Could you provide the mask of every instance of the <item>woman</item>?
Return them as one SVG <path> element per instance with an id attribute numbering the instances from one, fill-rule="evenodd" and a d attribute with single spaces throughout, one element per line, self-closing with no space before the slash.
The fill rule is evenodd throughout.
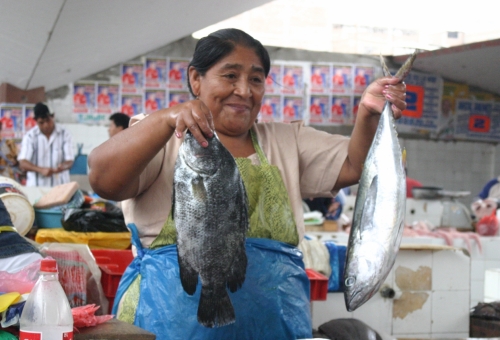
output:
<path id="1" fill-rule="evenodd" d="M 296 246 L 304 233 L 302 197 L 322 197 L 334 194 L 341 188 L 358 182 L 385 100 L 391 101 L 397 118 L 405 107 L 405 86 L 392 77 L 379 79 L 368 87 L 360 104 L 357 121 L 350 139 L 321 132 L 298 123 L 286 124 L 255 124 L 263 98 L 266 78 L 270 68 L 269 54 L 260 43 L 242 31 L 227 28 L 213 33 L 198 42 L 188 70 L 190 92 L 197 99 L 155 112 L 96 148 L 89 156 L 90 184 L 100 196 L 115 200 L 124 200 L 124 213 L 131 229 L 138 255 L 122 278 L 114 309 L 120 319 L 128 321 L 155 333 L 159 339 L 291 339 L 311 337 L 311 318 L 309 310 L 309 284 Z M 196 314 L 199 297 L 199 287 L 194 296 L 188 296 L 182 289 L 178 273 L 175 227 L 170 214 L 174 166 L 180 144 L 188 128 L 203 147 L 208 145 L 205 136 L 210 137 L 214 132 L 236 160 L 249 198 L 250 225 L 246 247 L 248 262 L 245 282 L 240 290 L 230 295 L 236 313 L 236 323 L 227 326 L 209 329 L 198 324 Z"/>

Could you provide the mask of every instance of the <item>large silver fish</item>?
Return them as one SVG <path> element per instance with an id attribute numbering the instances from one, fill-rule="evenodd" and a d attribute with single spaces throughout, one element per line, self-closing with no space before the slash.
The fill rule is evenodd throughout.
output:
<path id="1" fill-rule="evenodd" d="M 349 237 L 344 274 L 344 294 L 347 311 L 353 311 L 367 301 L 377 292 L 389 273 L 395 261 L 399 248 L 404 226 L 406 195 L 406 179 L 401 150 L 398 140 L 391 103 L 386 102 L 378 124 L 376 132 L 364 164 L 354 208 L 353 221 Z M 416 52 L 405 62 L 395 76 L 403 81 L 410 70 L 416 56 Z M 389 70 L 381 56 L 382 65 L 386 76 L 390 76 Z"/>
<path id="2" fill-rule="evenodd" d="M 197 315 L 199 323 L 207 327 L 222 326 L 235 322 L 235 313 L 226 288 L 233 292 L 239 289 L 244 282 L 247 264 L 245 245 L 246 233 L 249 225 L 247 195 L 237 166 L 233 157 L 216 136 L 207 139 L 209 146 L 203 149 L 188 130 L 181 148 L 175 165 L 174 182 L 174 217 L 177 233 L 177 244 L 181 283 L 185 291 L 191 296 L 195 293 L 199 275 L 202 287 Z"/>

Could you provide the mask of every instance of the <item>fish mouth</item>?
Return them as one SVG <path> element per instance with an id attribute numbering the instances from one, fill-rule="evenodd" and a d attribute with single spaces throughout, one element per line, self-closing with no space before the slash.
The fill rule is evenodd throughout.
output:
<path id="1" fill-rule="evenodd" d="M 354 302 L 356 298 L 359 294 L 359 292 L 360 291 L 356 292 L 348 299 L 346 308 L 348 312 L 352 312 L 357 309 L 360 305 L 360 301 Z"/>

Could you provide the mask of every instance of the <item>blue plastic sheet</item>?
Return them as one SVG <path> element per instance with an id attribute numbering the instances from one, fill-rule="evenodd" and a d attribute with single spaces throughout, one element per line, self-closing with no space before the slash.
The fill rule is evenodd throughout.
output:
<path id="1" fill-rule="evenodd" d="M 248 263 L 245 281 L 241 289 L 234 293 L 229 293 L 236 315 L 236 323 L 218 328 L 206 328 L 197 322 L 197 311 L 201 288 L 200 281 L 194 295 L 190 296 L 184 291 L 180 283 L 176 245 L 168 246 L 153 250 L 141 248 L 134 225 L 128 225 L 132 233 L 132 240 L 138 251 L 138 255 L 125 272 L 120 283 L 113 308 L 113 315 L 117 313 L 117 306 L 123 294 L 138 274 L 141 274 L 141 293 L 134 324 L 155 334 L 158 340 L 165 339 L 297 339 L 312 337 L 312 329 L 309 298 L 310 284 L 304 269 L 301 252 L 297 248 L 281 242 L 265 239 L 247 239 L 246 248 Z"/>
<path id="2" fill-rule="evenodd" d="M 4 311 L 1 315 L 1 321 L 0 325 L 2 328 L 6 328 L 12 326 L 18 325 L 19 324 L 19 320 L 21 316 L 26 301 L 22 301 L 22 302 L 9 306 L 6 311 Z"/>
<path id="3" fill-rule="evenodd" d="M 330 256 L 330 264 L 332 272 L 329 278 L 328 285 L 328 292 L 334 292 L 343 291 L 344 288 L 343 275 L 345 265 L 346 251 L 346 246 L 342 246 L 338 245 L 333 242 L 325 242 L 325 246 L 326 246 L 329 252 Z"/>

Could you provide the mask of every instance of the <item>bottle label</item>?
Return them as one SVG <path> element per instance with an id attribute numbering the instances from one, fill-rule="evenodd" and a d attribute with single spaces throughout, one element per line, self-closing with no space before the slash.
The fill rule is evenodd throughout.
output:
<path id="1" fill-rule="evenodd" d="M 19 334 L 19 340 L 41 340 L 41 332 L 35 332 L 23 331 L 21 330 Z"/>
<path id="2" fill-rule="evenodd" d="M 19 336 L 19 340 L 42 340 L 42 334 L 43 333 L 39 332 L 20 331 Z M 73 340 L 73 331 L 69 331 L 71 332 L 63 332 L 61 340 Z"/>

